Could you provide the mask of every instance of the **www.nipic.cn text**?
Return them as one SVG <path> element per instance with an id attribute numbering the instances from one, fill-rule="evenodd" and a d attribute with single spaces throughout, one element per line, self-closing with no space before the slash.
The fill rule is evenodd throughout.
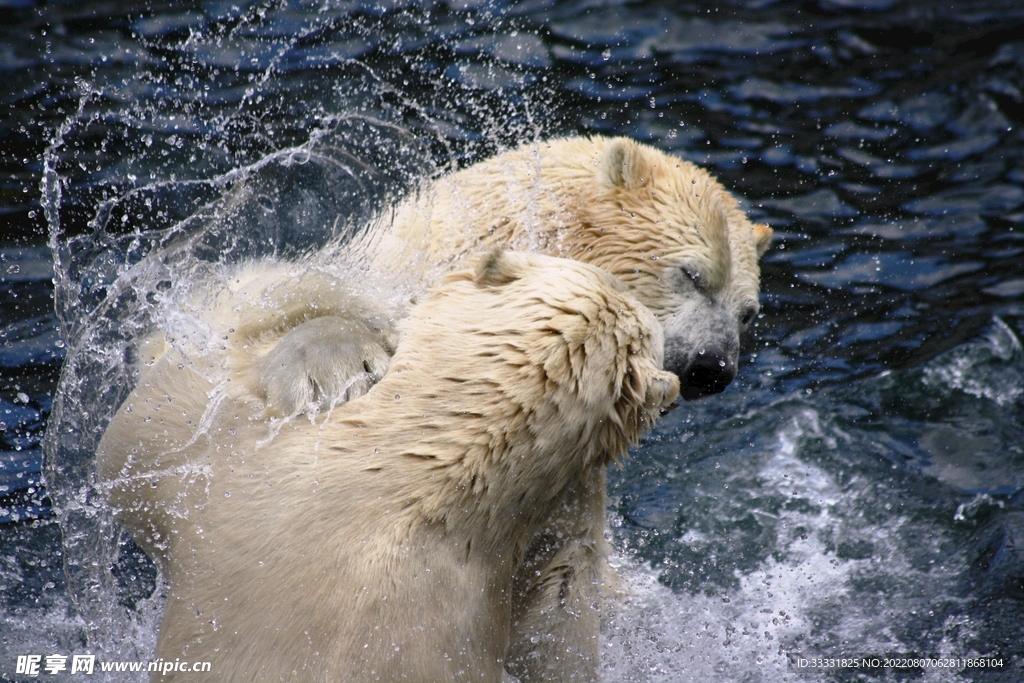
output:
<path id="1" fill-rule="evenodd" d="M 18 655 L 15 673 L 28 676 L 53 675 L 64 673 L 77 674 L 92 674 L 97 670 L 101 672 L 153 672 L 163 674 L 174 672 L 211 672 L 211 662 L 192 662 L 177 660 L 172 661 L 159 659 L 154 661 L 96 661 L 96 655 L 86 654 L 60 655 Z"/>

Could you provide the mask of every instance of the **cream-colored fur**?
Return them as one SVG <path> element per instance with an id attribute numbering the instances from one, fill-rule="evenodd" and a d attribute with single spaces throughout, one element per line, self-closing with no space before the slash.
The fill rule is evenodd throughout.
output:
<path id="1" fill-rule="evenodd" d="M 577 137 L 524 145 L 438 180 L 400 204 L 378 226 L 344 248 L 337 258 L 392 277 L 396 287 L 412 289 L 458 266 L 469 255 L 493 246 L 534 251 L 592 263 L 616 275 L 658 318 L 665 330 L 665 367 L 680 376 L 683 398 L 693 399 L 720 391 L 736 376 L 740 335 L 759 312 L 759 258 L 769 246 L 772 232 L 767 226 L 751 224 L 734 198 L 706 170 L 626 138 Z M 606 579 L 604 528 L 605 489 L 603 479 L 595 479 L 566 498 L 563 512 L 549 520 L 531 546 L 530 573 L 517 581 L 516 623 L 508 668 L 523 681 L 592 681 L 597 675 L 599 623 L 598 615 L 599 585 Z M 301 363 L 280 377 L 318 376 Z"/>
<path id="2" fill-rule="evenodd" d="M 537 563 L 526 554 L 548 521 L 579 499 L 578 491 L 603 483 L 603 471 L 678 394 L 678 378 L 662 370 L 662 332 L 655 318 L 610 274 L 588 265 L 543 256 L 494 252 L 473 270 L 452 274 L 400 324 L 400 343 L 386 375 L 366 394 L 312 420 L 302 417 L 283 421 L 272 441 L 261 396 L 243 376 L 264 361 L 245 344 L 212 349 L 204 366 L 189 363 L 175 348 L 158 348 L 99 444 L 98 466 L 120 520 L 159 562 L 171 586 L 156 657 L 212 662 L 213 673 L 155 675 L 154 681 L 501 681 L 517 614 L 516 581 Z M 580 563 L 571 554 L 596 550 L 572 547 L 556 551 L 568 572 Z M 222 325 L 223 308 L 210 307 L 210 326 Z M 576 518 L 600 516 L 598 508 Z"/>
<path id="3" fill-rule="evenodd" d="M 524 145 L 437 180 L 384 215 L 376 226 L 329 256 L 385 278 L 391 288 L 412 290 L 435 281 L 470 256 L 494 247 L 531 251 L 583 261 L 600 267 L 622 279 L 638 299 L 655 313 L 666 332 L 666 367 L 681 377 L 684 398 L 695 398 L 722 390 L 735 375 L 740 333 L 759 312 L 759 258 L 769 246 L 772 230 L 749 221 L 734 198 L 706 170 L 626 138 L 576 137 Z M 280 382 L 302 383 L 307 376 L 327 386 L 331 367 L 315 370 L 294 357 L 297 367 L 280 375 Z M 293 402 L 278 409 L 283 415 L 306 407 Z M 275 390 L 284 397 L 301 393 L 283 385 Z M 325 405 L 338 396 L 323 396 Z M 274 277 L 261 277 L 260 281 L 273 283 Z"/>
<path id="4" fill-rule="evenodd" d="M 526 145 L 437 180 L 381 217 L 377 224 L 349 244 L 323 250 L 299 277 L 291 265 L 266 262 L 251 264 L 238 272 L 238 281 L 217 291 L 215 301 L 202 306 L 220 311 L 210 319 L 209 338 L 245 352 L 228 360 L 240 369 L 227 388 L 254 395 L 244 420 L 261 419 L 267 440 L 285 416 L 326 410 L 366 391 L 383 374 L 395 344 L 391 319 L 401 320 L 406 309 L 351 290 L 352 283 L 327 276 L 324 262 L 336 261 L 369 278 L 377 278 L 392 290 L 414 293 L 463 263 L 467 256 L 498 246 L 551 254 L 594 264 L 616 275 L 658 318 L 665 332 L 665 367 L 681 377 L 683 398 L 695 398 L 724 389 L 736 372 L 740 333 L 758 312 L 759 259 L 770 243 L 771 229 L 749 222 L 733 196 L 701 168 L 628 139 L 595 137 L 560 139 Z M 590 681 L 597 676 L 600 584 L 606 580 L 604 528 L 605 490 L 603 473 L 564 491 L 560 510 L 539 527 L 517 580 L 508 668 L 523 681 Z M 205 377 L 217 375 L 190 354 L 179 355 L 180 339 L 174 349 L 151 369 L 152 388 L 140 384 L 136 392 L 192 397 L 197 421 L 215 405 L 175 372 L 180 363 Z M 186 443 L 196 426 L 176 421 L 165 425 L 167 443 Z M 142 356 L 152 362 L 165 348 L 160 339 Z M 158 559 L 162 549 L 150 543 L 146 549 Z"/>

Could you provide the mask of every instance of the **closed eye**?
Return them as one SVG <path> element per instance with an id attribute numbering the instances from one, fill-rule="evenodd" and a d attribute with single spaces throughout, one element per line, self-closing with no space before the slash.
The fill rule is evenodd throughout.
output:
<path id="1" fill-rule="evenodd" d="M 683 267 L 681 270 L 685 276 L 689 279 L 696 288 L 701 290 L 704 289 L 704 283 L 700 273 L 693 268 Z"/>

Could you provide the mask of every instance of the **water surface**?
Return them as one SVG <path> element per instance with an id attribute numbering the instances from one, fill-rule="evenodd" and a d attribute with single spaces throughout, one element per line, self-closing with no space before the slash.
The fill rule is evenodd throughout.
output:
<path id="1" fill-rule="evenodd" d="M 175 282 L 259 253 L 294 259 L 365 220 L 419 182 L 527 140 L 562 134 L 624 134 L 709 167 L 778 237 L 763 263 L 762 313 L 747 340 L 739 378 L 723 395 L 675 410 L 610 479 L 612 538 L 630 596 L 605 629 L 605 679 L 626 681 L 789 680 L 786 653 L 1003 656 L 1004 671 L 821 674 L 800 680 L 1024 680 L 1024 360 L 1019 339 L 1024 330 L 1024 9 L 1009 0 L 944 4 L 910 0 L 493 3 L 71 2 L 45 6 L 26 0 L 2 3 L 0 176 L 0 678 L 12 679 L 17 654 L 92 651 L 107 659 L 145 659 L 151 650 L 160 608 L 160 580 L 146 558 L 116 530 L 89 480 L 93 447 L 130 381 L 125 362 L 132 337 L 164 314 L 177 292 L 145 256 L 162 249 Z M 42 486 L 44 433 L 48 451 L 47 486 Z"/>

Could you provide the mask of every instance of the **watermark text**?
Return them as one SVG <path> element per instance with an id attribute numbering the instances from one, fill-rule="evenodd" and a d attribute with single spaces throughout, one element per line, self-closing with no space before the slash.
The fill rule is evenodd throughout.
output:
<path id="1" fill-rule="evenodd" d="M 854 670 L 915 670 L 938 669 L 966 670 L 975 669 L 991 669 L 1000 670 L 1004 668 L 1004 658 L 996 656 L 982 657 L 932 657 L 911 655 L 861 656 L 823 656 L 788 653 L 789 670 L 798 673 L 811 673 L 825 671 Z"/>
<path id="2" fill-rule="evenodd" d="M 58 654 L 46 655 L 30 654 L 17 656 L 15 673 L 32 677 L 65 673 L 90 675 L 97 671 L 104 672 L 149 672 L 164 675 L 174 672 L 211 672 L 211 662 L 195 662 L 159 659 L 151 661 L 97 661 L 94 654 L 76 654 L 68 655 Z"/>

